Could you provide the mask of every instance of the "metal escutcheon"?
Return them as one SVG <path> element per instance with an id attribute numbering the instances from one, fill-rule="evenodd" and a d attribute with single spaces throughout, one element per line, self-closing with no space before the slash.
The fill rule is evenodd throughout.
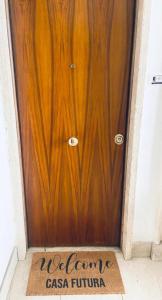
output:
<path id="1" fill-rule="evenodd" d="M 78 145 L 78 139 L 75 137 L 70 137 L 68 141 L 69 146 L 74 146 Z"/>
<path id="2" fill-rule="evenodd" d="M 71 64 L 68 66 L 72 69 L 75 69 L 76 67 L 76 65 L 72 63 L 73 64 Z"/>
<path id="3" fill-rule="evenodd" d="M 124 136 L 122 134 L 119 134 L 115 135 L 115 136 L 114 140 L 117 145 L 120 145 L 124 143 Z"/>

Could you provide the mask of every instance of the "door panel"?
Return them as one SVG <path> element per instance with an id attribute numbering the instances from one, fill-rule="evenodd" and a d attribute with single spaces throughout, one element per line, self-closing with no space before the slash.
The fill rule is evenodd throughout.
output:
<path id="1" fill-rule="evenodd" d="M 117 145 L 114 141 L 115 135 L 119 133 L 126 136 L 129 85 L 135 6 L 135 0 L 9 0 L 9 5 L 15 74 L 22 152 L 29 246 L 105 245 L 116 246 L 120 244 L 120 235 L 124 166 L 125 144 Z M 67 140 L 71 137 L 77 137 L 79 142 L 77 146 L 70 146 Z"/>

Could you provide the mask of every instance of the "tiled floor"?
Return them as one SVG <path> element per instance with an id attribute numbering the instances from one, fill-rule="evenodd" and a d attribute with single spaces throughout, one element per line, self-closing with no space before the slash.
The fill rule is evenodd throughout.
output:
<path id="1" fill-rule="evenodd" d="M 26 260 L 19 262 L 16 271 L 15 276 L 13 280 L 10 293 L 7 300 L 18 300 L 22 299 L 43 300 L 49 299 L 58 300 L 118 300 L 162 300 L 162 262 L 154 262 L 149 259 L 134 259 L 130 261 L 126 261 L 124 260 L 120 251 L 114 248 L 117 258 L 122 276 L 126 292 L 126 295 L 110 295 L 74 296 L 58 296 L 30 297 L 26 297 L 25 294 L 27 283 L 28 275 L 30 268 L 32 253 L 32 251 L 36 251 L 33 249 L 28 252 Z M 48 251 L 52 251 L 54 249 L 48 249 Z M 45 249 L 39 249 L 40 252 Z M 103 248 L 104 250 L 108 248 Z"/>

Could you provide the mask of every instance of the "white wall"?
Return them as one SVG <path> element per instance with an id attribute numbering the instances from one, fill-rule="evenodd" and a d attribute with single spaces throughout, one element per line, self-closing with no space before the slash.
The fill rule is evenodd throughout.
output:
<path id="1" fill-rule="evenodd" d="M 137 174 L 137 181 L 135 199 L 135 213 L 134 226 L 133 241 L 144 241 L 159 242 L 160 238 L 159 222 L 161 214 L 160 209 L 160 202 L 162 202 L 162 85 L 151 85 L 152 77 L 156 74 L 162 74 L 162 11 L 161 0 L 152 0 L 151 19 L 148 46 L 148 54 L 146 51 L 147 59 L 147 66 L 146 77 L 143 83 L 145 87 L 144 99 L 140 138 L 140 144 Z M 162 237 L 162 231 L 161 233 L 161 239 Z"/>
<path id="2" fill-rule="evenodd" d="M 6 73 L 3 73 L 4 68 L 1 67 L 0 76 L 0 285 L 2 284 L 3 278 L 13 250 L 16 245 L 16 225 L 13 194 L 11 179 L 9 152 L 7 135 L 8 127 L 5 117 L 6 113 L 4 111 L 5 106 L 4 105 L 5 102 L 9 100 L 5 97 L 7 93 L 4 93 L 5 89 L 7 89 L 7 80 Z M 2 32 L 3 26 L 0 26 L 0 42 L 3 43 Z M 0 59 L 1 61 L 0 66 L 2 67 L 2 59 L 5 64 L 5 58 L 0 55 Z M 3 86 L 6 84 L 6 87 Z"/>
<path id="3" fill-rule="evenodd" d="M 23 192 L 21 174 L 21 165 L 19 159 L 19 141 L 17 136 L 16 119 L 14 104 L 14 91 L 12 81 L 12 73 L 9 50 L 9 42 L 7 30 L 5 0 L 0 0 L 0 78 L 0 283 L 1 285 L 11 254 L 16 246 L 19 248 L 18 254 L 20 259 L 25 257 L 25 231 L 22 200 Z"/>
<path id="4" fill-rule="evenodd" d="M 0 246 L 0 285 L 1 285 L 8 263 L 14 248 L 16 245 L 16 234 L 15 219 L 13 203 L 13 199 L 11 186 L 10 168 L 8 158 L 8 148 L 7 146 L 5 124 L 3 116 L 2 102 L 1 93 L 0 94 L 0 161 L 1 159 L 0 166 Z"/>

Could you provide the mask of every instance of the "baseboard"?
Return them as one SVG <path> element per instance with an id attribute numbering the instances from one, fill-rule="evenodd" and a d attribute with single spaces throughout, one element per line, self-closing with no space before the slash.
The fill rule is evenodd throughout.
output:
<path id="1" fill-rule="evenodd" d="M 152 244 L 151 255 L 151 259 L 155 261 L 162 261 L 162 242 L 159 244 Z"/>
<path id="2" fill-rule="evenodd" d="M 132 258 L 136 258 L 151 257 L 151 253 L 152 243 L 150 242 L 134 242 L 132 248 Z"/>
<path id="3" fill-rule="evenodd" d="M 6 300 L 10 289 L 11 284 L 14 274 L 16 266 L 18 261 L 17 248 L 14 248 L 9 261 L 5 275 L 0 289 L 0 300 Z"/>

